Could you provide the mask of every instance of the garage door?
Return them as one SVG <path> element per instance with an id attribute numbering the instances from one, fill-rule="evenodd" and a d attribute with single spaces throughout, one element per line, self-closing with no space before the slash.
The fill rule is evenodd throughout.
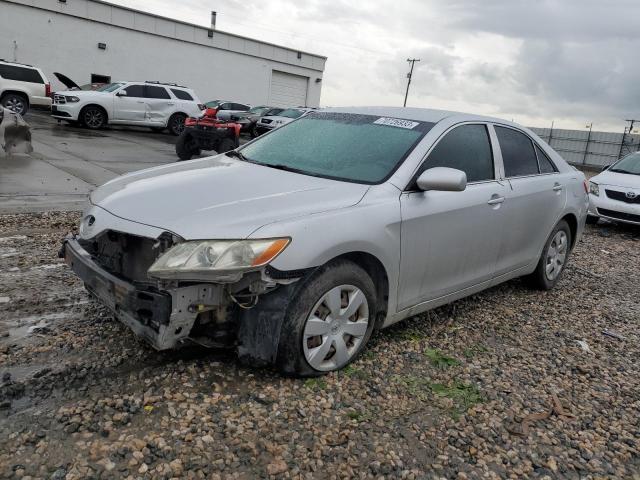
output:
<path id="1" fill-rule="evenodd" d="M 270 99 L 271 105 L 278 107 L 287 107 L 306 106 L 307 93 L 308 77 L 291 74 L 274 70 L 272 73 Z"/>

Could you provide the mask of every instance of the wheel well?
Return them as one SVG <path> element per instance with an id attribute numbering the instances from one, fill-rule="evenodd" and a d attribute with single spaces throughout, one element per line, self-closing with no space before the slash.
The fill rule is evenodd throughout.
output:
<path id="1" fill-rule="evenodd" d="M 567 214 L 561 219 L 566 221 L 569 226 L 571 234 L 571 248 L 573 248 L 575 244 L 578 226 L 577 218 L 572 214 Z"/>
<path id="2" fill-rule="evenodd" d="M 7 90 L 5 92 L 4 90 L 0 96 L 0 99 L 4 98 L 5 96 L 9 94 L 13 94 L 18 95 L 22 97 L 26 100 L 27 104 L 29 104 L 29 98 L 27 94 L 23 92 L 19 91 Z"/>
<path id="3" fill-rule="evenodd" d="M 343 259 L 348 260 L 356 264 L 365 270 L 373 281 L 376 288 L 377 303 L 376 310 L 376 328 L 380 328 L 386 317 L 388 309 L 389 284 L 386 270 L 381 262 L 374 256 L 365 252 L 350 252 L 335 258 L 332 260 Z"/>
<path id="4" fill-rule="evenodd" d="M 108 121 L 108 114 L 105 108 L 98 104 L 89 104 L 84 106 L 81 110 L 79 115 L 78 118 L 80 121 L 80 116 L 86 109 L 90 107 L 94 107 L 98 108 L 103 111 L 103 112 L 105 116 L 105 123 L 109 122 Z"/>

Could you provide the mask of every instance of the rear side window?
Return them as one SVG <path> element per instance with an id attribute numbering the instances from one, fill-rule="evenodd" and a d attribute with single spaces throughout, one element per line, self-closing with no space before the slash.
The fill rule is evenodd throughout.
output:
<path id="1" fill-rule="evenodd" d="M 435 167 L 447 167 L 461 170 L 466 173 L 468 182 L 474 182 L 494 179 L 493 157 L 488 133 L 485 125 L 462 125 L 449 132 L 436 145 L 420 169 L 419 174 L 427 169 Z"/>
<path id="2" fill-rule="evenodd" d="M 127 93 L 128 98 L 129 97 L 140 98 L 144 98 L 145 96 L 145 89 L 144 85 L 129 85 L 124 89 Z"/>
<path id="3" fill-rule="evenodd" d="M 192 96 L 187 92 L 182 90 L 175 89 L 171 89 L 172 92 L 176 97 L 177 98 L 181 100 L 193 101 L 194 100 Z"/>
<path id="4" fill-rule="evenodd" d="M 502 154 L 506 177 L 513 177 L 539 174 L 538 164 L 532 141 L 525 135 L 513 129 L 496 126 L 495 128 Z"/>
<path id="5" fill-rule="evenodd" d="M 33 83 L 39 83 L 43 85 L 44 81 L 38 71 L 32 68 L 23 67 L 12 65 L 0 64 L 0 76 L 5 79 Z"/>
<path id="6" fill-rule="evenodd" d="M 155 86 L 151 86 L 147 85 L 145 88 L 145 97 L 155 99 L 171 99 L 170 95 L 164 87 Z"/>
<path id="7" fill-rule="evenodd" d="M 540 169 L 540 172 L 544 174 L 557 172 L 557 169 L 553 163 L 550 159 L 542 150 L 536 143 L 535 145 L 535 149 L 537 156 Z"/>

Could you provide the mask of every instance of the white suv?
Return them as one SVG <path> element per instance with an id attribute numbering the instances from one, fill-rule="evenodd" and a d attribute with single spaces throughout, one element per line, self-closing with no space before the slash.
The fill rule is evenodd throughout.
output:
<path id="1" fill-rule="evenodd" d="M 4 107 L 14 112 L 25 115 L 31 105 L 35 105 L 45 107 L 49 107 L 51 103 L 50 92 L 50 84 L 47 78 L 44 74 L 41 69 L 28 65 L 5 61 L 0 59 L 0 104 Z"/>
<path id="2" fill-rule="evenodd" d="M 187 117 L 201 116 L 203 107 L 193 90 L 178 85 L 146 81 L 148 82 L 117 82 L 108 84 L 94 91 L 64 91 L 55 93 L 52 108 L 52 117 L 74 123 L 78 122 L 91 129 L 98 129 L 109 124 L 143 126 L 149 127 L 160 132 L 166 128 L 174 135 L 179 135 L 184 128 L 184 122 Z"/>

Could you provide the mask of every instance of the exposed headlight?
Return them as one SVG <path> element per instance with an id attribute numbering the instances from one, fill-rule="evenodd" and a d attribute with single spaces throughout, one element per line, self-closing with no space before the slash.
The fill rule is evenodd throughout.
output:
<path id="1" fill-rule="evenodd" d="M 79 97 L 75 96 L 65 96 L 66 101 L 70 103 L 75 103 L 80 101 Z"/>
<path id="2" fill-rule="evenodd" d="M 599 196 L 599 185 L 593 182 L 589 182 L 589 193 L 595 195 L 595 196 Z"/>
<path id="3" fill-rule="evenodd" d="M 276 238 L 278 239 L 189 241 L 178 244 L 165 253 L 149 268 L 148 273 L 150 277 L 167 279 L 190 278 L 200 278 L 206 273 L 248 271 L 266 265 L 278 256 L 287 246 L 290 242 L 290 238 Z"/>

